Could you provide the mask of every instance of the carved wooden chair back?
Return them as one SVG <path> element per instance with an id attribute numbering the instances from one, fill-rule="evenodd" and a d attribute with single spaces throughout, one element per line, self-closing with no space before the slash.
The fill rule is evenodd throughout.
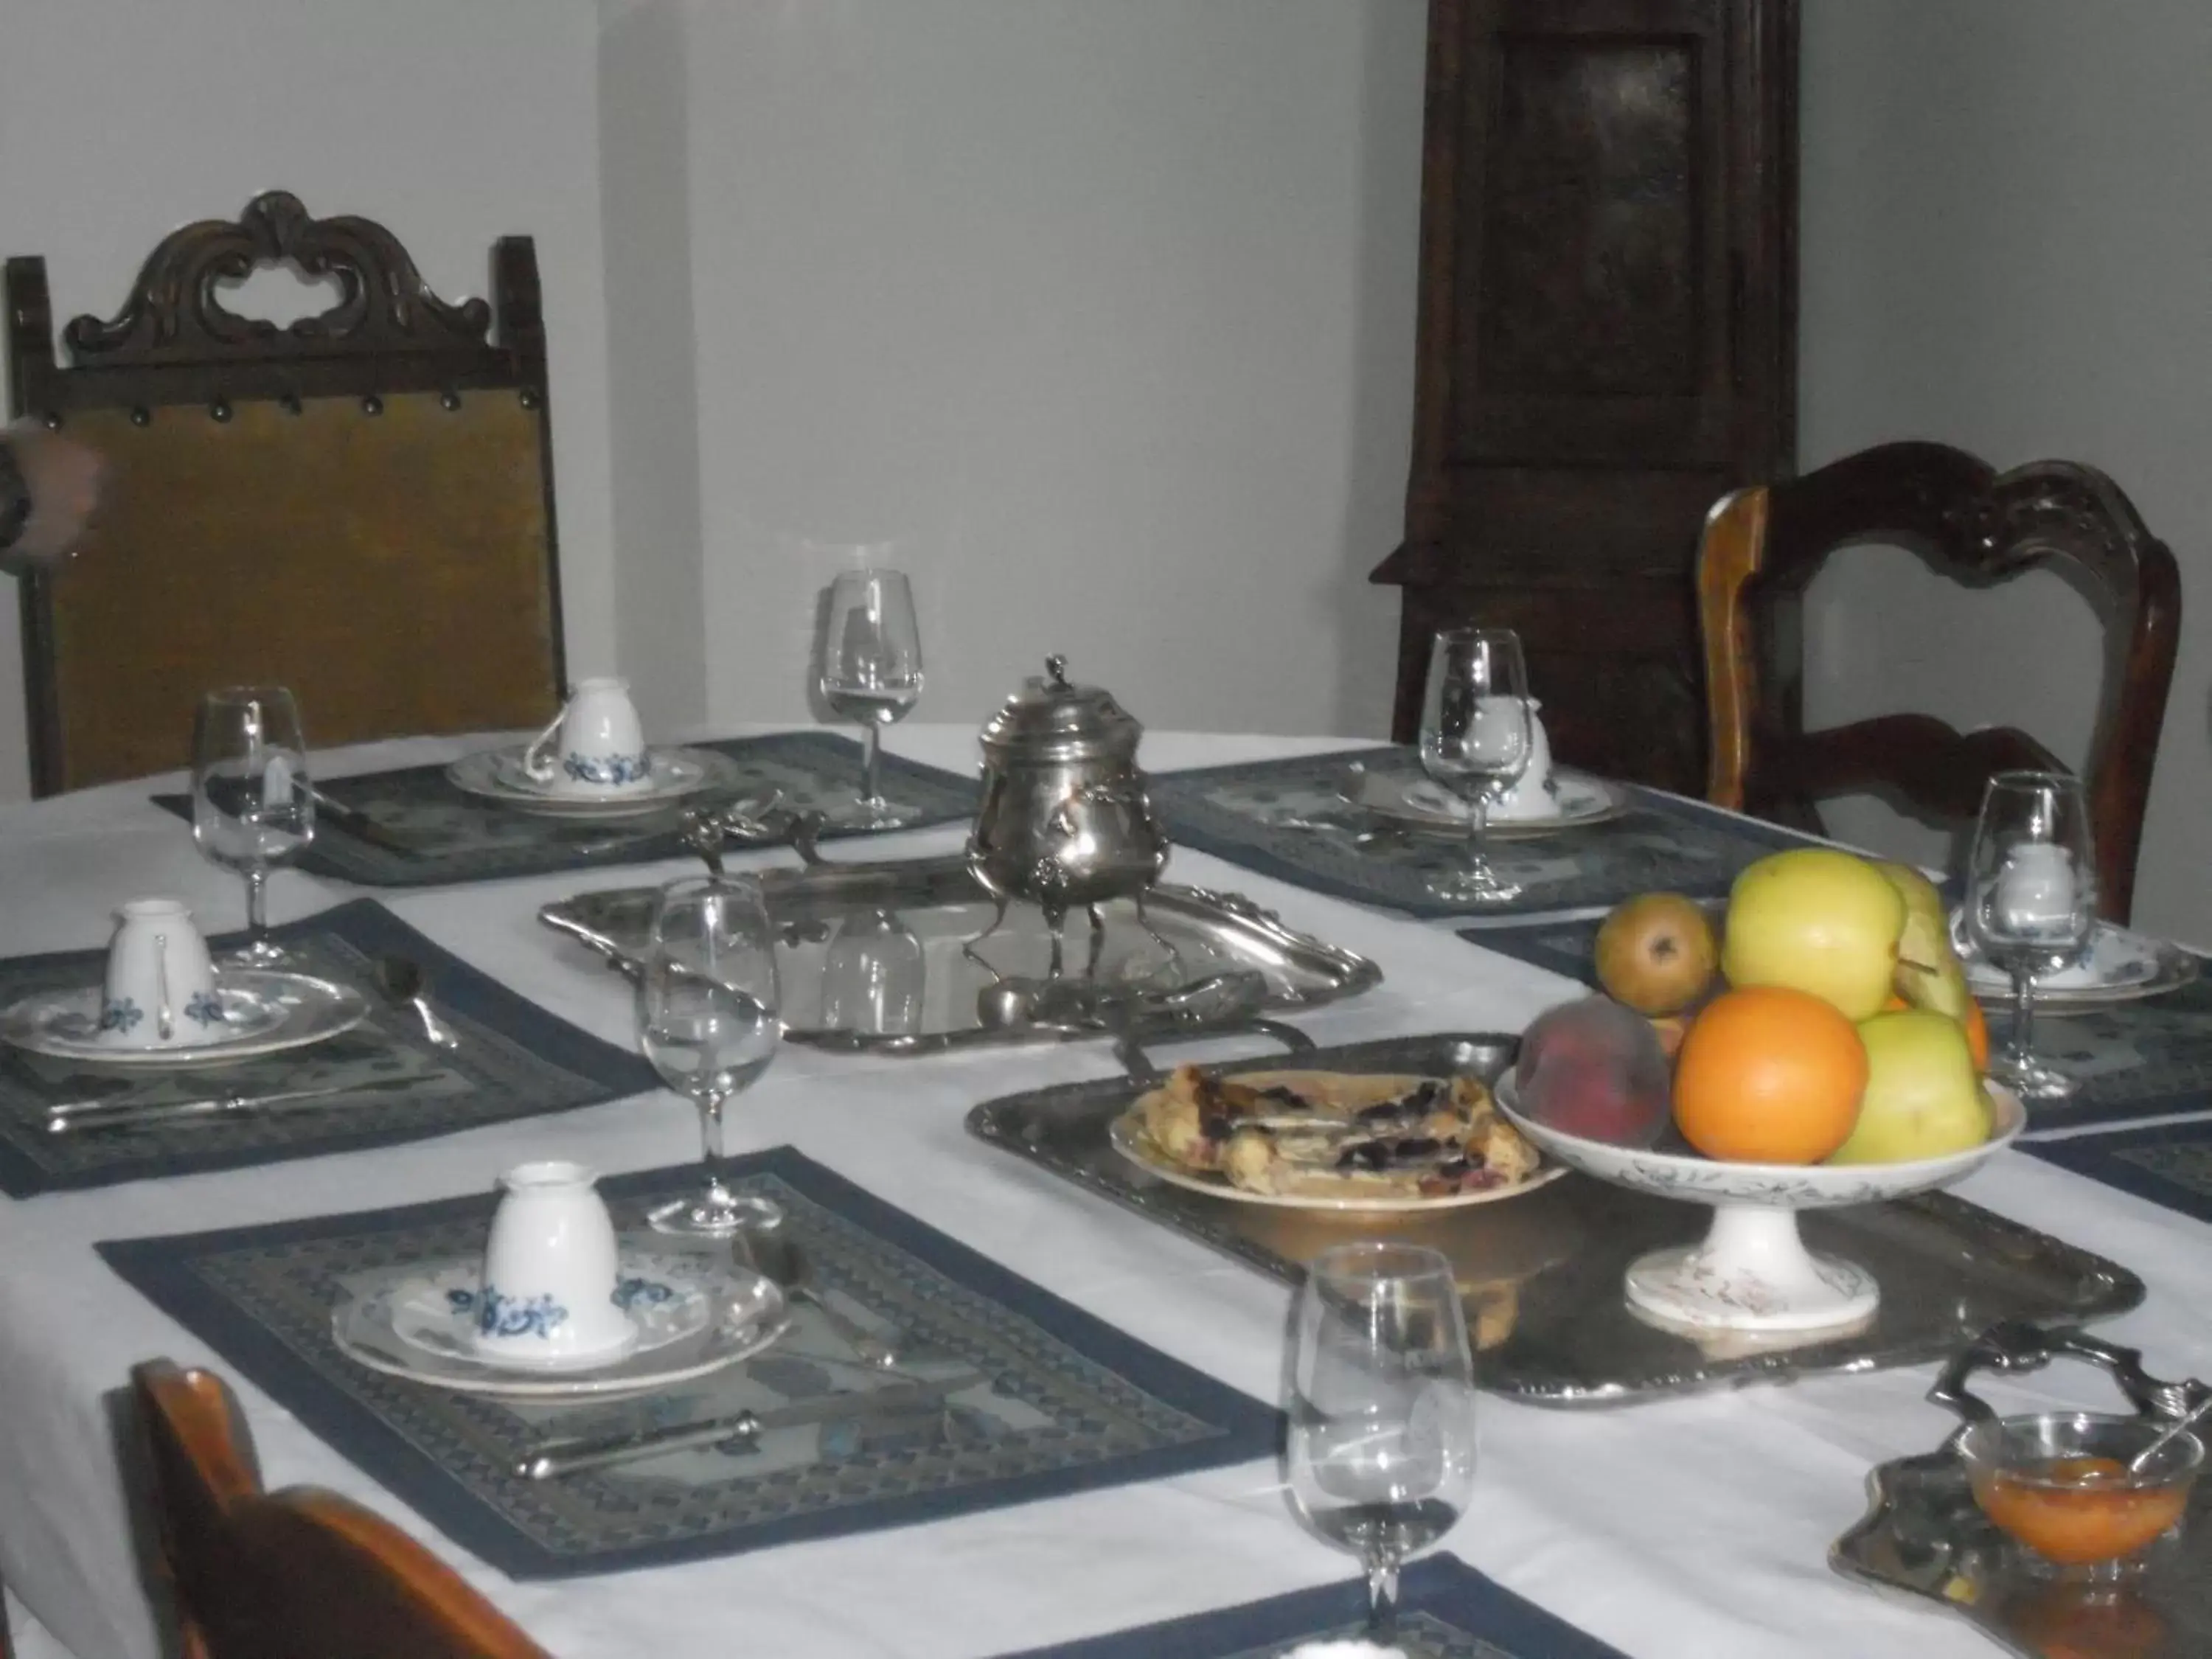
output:
<path id="1" fill-rule="evenodd" d="M 13 408 L 80 436 L 108 456 L 111 482 L 98 524 L 76 560 L 23 582 L 25 664 L 34 793 L 41 794 L 184 764 L 198 698 L 216 684 L 276 682 L 295 690 L 312 743 L 539 725 L 558 702 L 562 676 L 544 337 L 533 246 L 528 237 L 501 238 L 492 255 L 497 316 L 483 299 L 450 305 L 432 293 L 393 234 L 362 217 L 313 220 L 295 197 L 273 191 L 252 201 L 239 221 L 188 224 L 157 246 L 114 320 L 80 315 L 64 331 L 70 365 L 57 362 L 46 267 L 39 257 L 10 258 L 4 269 Z M 228 310 L 222 288 L 279 262 L 338 284 L 334 308 L 282 327 Z"/>
<path id="2" fill-rule="evenodd" d="M 234 1396 L 218 1376 L 158 1359 L 133 1368 L 134 1394 L 149 1446 L 162 1571 L 174 1594 L 187 1659 L 548 1659 L 542 1650 L 427 1551 L 383 1519 L 334 1493 L 305 1487 L 264 1492 L 252 1443 Z"/>
<path id="3" fill-rule="evenodd" d="M 2101 909 L 2109 919 L 2127 919 L 2151 774 L 2175 661 L 2180 606 L 2178 570 L 2170 550 L 2150 534 L 2124 492 L 2095 468 L 2060 461 L 2036 462 L 2000 475 L 1971 455 L 1944 445 L 1903 441 L 1866 450 L 1787 483 L 1737 490 L 1715 506 L 1704 532 L 1697 574 L 1712 746 L 1708 798 L 1758 816 L 1818 830 L 1815 800 L 1852 791 L 1887 788 L 1943 819 L 1972 820 L 1988 776 L 2007 768 L 2057 769 L 2061 765 L 2044 745 L 2014 726 L 1961 732 L 1928 714 L 1893 714 L 1813 732 L 1803 730 L 1800 608 L 1806 587 L 1830 552 L 1872 541 L 1909 547 L 1961 582 L 1981 586 L 2047 562 L 2069 562 L 2096 589 L 2106 635 L 2106 671 L 2085 778 L 2097 845 Z"/>

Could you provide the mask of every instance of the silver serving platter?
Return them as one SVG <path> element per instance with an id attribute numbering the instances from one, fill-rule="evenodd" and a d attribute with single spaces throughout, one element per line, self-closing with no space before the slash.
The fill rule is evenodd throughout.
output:
<path id="1" fill-rule="evenodd" d="M 2012 1317 L 2069 1324 L 2124 1311 L 2142 1300 L 2142 1282 L 2120 1266 L 1944 1194 L 1804 1214 L 1805 1243 L 1865 1266 L 1882 1286 L 1881 1305 L 1869 1324 L 1845 1335 L 1780 1338 L 1716 1333 L 1695 1339 L 1642 1322 L 1628 1307 L 1620 1285 L 1628 1261 L 1655 1247 L 1695 1243 L 1710 1226 L 1710 1208 L 1637 1193 L 1573 1173 L 1511 1201 L 1416 1215 L 1313 1212 L 1231 1202 L 1172 1185 L 1142 1170 L 1111 1149 L 1108 1126 L 1162 1074 L 1146 1051 L 1127 1042 L 1121 1048 L 1131 1076 L 1061 1085 L 989 1101 L 969 1112 L 968 1129 L 985 1141 L 1289 1283 L 1321 1249 L 1349 1237 L 1395 1237 L 1441 1249 L 1458 1266 L 1483 1387 L 1544 1406 L 1589 1407 L 1823 1372 L 1864 1370 L 1922 1362 L 1948 1353 L 1992 1322 Z M 1317 1049 L 1295 1028 L 1269 1024 L 1305 1068 L 1497 1079 L 1512 1060 L 1514 1037 L 1448 1032 Z M 1207 1066 L 1223 1074 L 1279 1063 L 1264 1056 Z"/>
<path id="2" fill-rule="evenodd" d="M 1119 899 L 1074 915 L 1056 942 L 1035 906 L 999 906 L 956 856 L 922 860 L 813 865 L 762 872 L 771 915 L 781 928 L 778 960 L 787 1040 L 839 1050 L 913 1055 L 981 1045 L 1082 1039 L 1129 1031 L 1195 1030 L 1349 997 L 1381 982 L 1381 968 L 1366 958 L 1286 927 L 1275 915 L 1237 895 L 1163 884 L 1139 902 Z M 585 892 L 542 907 L 539 919 L 634 977 L 647 942 L 656 888 L 636 887 Z M 903 998 L 871 1000 L 850 994 L 854 986 L 886 978 L 880 963 L 895 959 L 908 988 Z M 875 1015 L 893 1000 L 901 1017 L 885 1021 Z M 846 994 L 839 1000 L 827 981 L 833 971 Z M 871 1018 L 855 1019 L 854 1006 L 866 1005 Z"/>
<path id="3" fill-rule="evenodd" d="M 1952 1439 L 1933 1452 L 1880 1464 L 1869 1475 L 1869 1513 L 1831 1547 L 1831 1565 L 1846 1577 L 1944 1608 L 1972 1622 L 2008 1652 L 2033 1659 L 2058 1653 L 2127 1656 L 2127 1659 L 2201 1659 L 2212 1650 L 2212 1479 L 2197 1480 L 2179 1535 L 2153 1547 L 2142 1572 L 2112 1585 L 2069 1583 L 2039 1573 L 1979 1510 Z M 1995 1413 L 1966 1386 L 1974 1370 L 2032 1371 L 2055 1357 L 2079 1358 L 2107 1370 L 2134 1412 L 2169 1419 L 2184 1416 L 2212 1393 L 2203 1382 L 2165 1382 L 2143 1372 L 2139 1353 L 2076 1333 L 2013 1322 L 1986 1332 L 1955 1355 L 1929 1395 L 1970 1423 Z"/>

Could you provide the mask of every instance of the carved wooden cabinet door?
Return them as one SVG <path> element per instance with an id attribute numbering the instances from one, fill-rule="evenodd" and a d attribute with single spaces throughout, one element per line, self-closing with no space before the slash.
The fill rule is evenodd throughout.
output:
<path id="1" fill-rule="evenodd" d="M 1692 582 L 1702 517 L 1727 489 L 1786 471 L 1794 440 L 1796 0 L 1431 0 L 1415 425 L 1405 543 L 1374 574 L 1405 588 L 1395 730 L 1413 735 L 1431 632 L 1470 618 L 1521 629 L 1554 749 L 1562 760 L 1697 793 L 1703 785 L 1704 731 Z"/>

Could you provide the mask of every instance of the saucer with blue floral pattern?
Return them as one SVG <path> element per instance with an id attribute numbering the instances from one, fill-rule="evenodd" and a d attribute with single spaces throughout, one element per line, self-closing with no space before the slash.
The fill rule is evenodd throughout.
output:
<path id="1" fill-rule="evenodd" d="M 104 990 L 99 985 L 33 994 L 0 1010 L 0 1041 L 33 1054 L 104 1067 L 138 1070 L 167 1070 L 215 1066 L 324 1042 L 362 1023 L 369 1007 L 360 991 L 312 975 L 272 969 L 227 969 L 219 974 L 215 992 L 224 1027 L 220 1036 L 188 1045 L 125 1048 L 100 1041 Z"/>
<path id="2" fill-rule="evenodd" d="M 787 1321 L 783 1296 L 773 1282 L 756 1272 L 706 1255 L 625 1243 L 621 1246 L 616 1298 L 637 1328 L 637 1340 L 618 1356 L 558 1370 L 508 1363 L 482 1353 L 471 1340 L 483 1309 L 480 1257 L 420 1264 L 356 1281 L 332 1310 L 332 1337 L 341 1352 L 371 1370 L 458 1391 L 510 1398 L 571 1399 L 657 1389 L 704 1376 L 757 1353 L 780 1336 Z"/>

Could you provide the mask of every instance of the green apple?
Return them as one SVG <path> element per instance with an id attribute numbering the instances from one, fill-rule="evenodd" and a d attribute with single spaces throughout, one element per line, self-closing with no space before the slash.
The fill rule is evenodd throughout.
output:
<path id="1" fill-rule="evenodd" d="M 1769 855 L 1742 870 L 1733 884 L 1724 926 L 1721 969 L 1731 987 L 1782 986 L 1821 996 L 1856 1023 L 1877 1012 L 1891 994 L 1907 908 L 1896 886 L 1870 862 L 1840 850 L 1806 847 Z"/>
<path id="2" fill-rule="evenodd" d="M 1942 1013 L 1918 1009 L 1881 1013 L 1859 1023 L 1858 1029 L 1869 1057 L 1869 1077 L 1856 1123 L 1844 1143 L 1826 1161 L 1832 1164 L 1894 1163 L 1936 1158 L 1977 1146 L 1987 1139 L 1994 1125 L 1991 1110 L 1960 1023 Z"/>

